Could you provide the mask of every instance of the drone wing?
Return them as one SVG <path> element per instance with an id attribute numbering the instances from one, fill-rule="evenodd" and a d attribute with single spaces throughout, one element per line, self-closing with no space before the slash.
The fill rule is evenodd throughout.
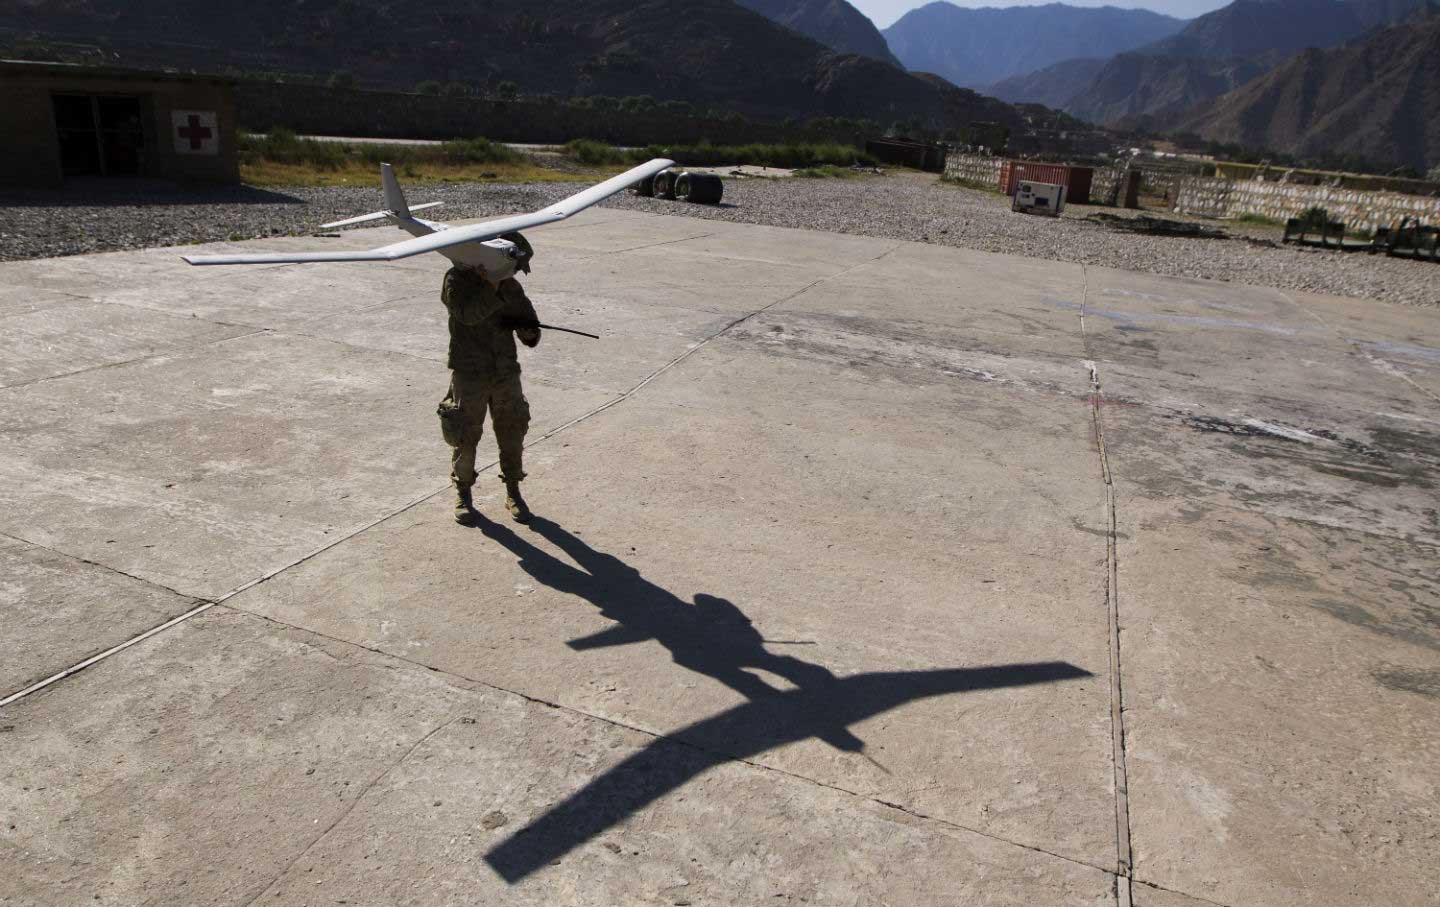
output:
<path id="1" fill-rule="evenodd" d="M 621 191 L 639 181 L 673 166 L 673 161 L 654 159 L 594 186 L 540 211 L 491 220 L 463 227 L 456 227 L 370 250 L 347 252 L 285 253 L 243 255 L 182 256 L 190 265 L 263 264 L 324 262 L 391 261 L 470 242 L 484 242 L 510 232 L 523 230 L 563 220 Z"/>

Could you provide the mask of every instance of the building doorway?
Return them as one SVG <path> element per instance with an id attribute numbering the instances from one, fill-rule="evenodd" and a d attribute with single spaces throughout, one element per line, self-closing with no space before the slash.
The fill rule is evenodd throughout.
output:
<path id="1" fill-rule="evenodd" d="M 52 96 L 64 176 L 136 176 L 141 174 L 144 143 L 140 97 L 57 94 Z"/>

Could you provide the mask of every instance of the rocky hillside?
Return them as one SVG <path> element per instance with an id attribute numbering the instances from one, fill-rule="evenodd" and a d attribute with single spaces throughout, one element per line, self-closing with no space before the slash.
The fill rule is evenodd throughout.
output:
<path id="1" fill-rule="evenodd" d="M 1144 116 L 1156 116 L 1179 111 L 1233 89 L 1266 71 L 1265 63 L 1241 58 L 1218 60 L 1200 57 L 1136 54 L 1120 54 L 1106 62 L 1088 83 L 1063 104 L 1062 110 L 1091 123 L 1117 125 L 1134 122 Z"/>
<path id="2" fill-rule="evenodd" d="M 736 111 L 761 118 L 824 115 L 870 118 L 882 123 L 915 120 L 945 128 L 985 119 L 1014 124 L 1017 114 L 1007 105 L 946 84 L 919 79 L 877 59 L 837 53 L 728 0 L 574 0 L 521 4 L 506 0 L 409 0 L 403 4 L 377 0 L 215 0 L 202 4 L 156 0 L 0 0 L 0 44 L 24 35 L 29 48 L 84 43 L 103 48 L 107 62 L 130 66 L 326 75 L 347 70 L 363 85 L 403 89 L 431 79 L 482 88 L 513 80 L 525 94 L 650 96 Z"/>
<path id="3" fill-rule="evenodd" d="M 734 0 L 741 5 L 801 34 L 805 35 L 838 52 L 858 54 L 885 61 L 900 68 L 901 63 L 892 53 L 883 36 L 870 19 L 845 0 Z"/>
<path id="4" fill-rule="evenodd" d="M 1407 165 L 1421 172 L 1440 163 L 1440 17 L 1419 24 L 1399 26 L 1376 33 L 1361 43 L 1339 49 L 1303 51 L 1266 75 L 1167 121 L 1170 128 L 1220 141 L 1287 152 L 1303 157 L 1353 155 L 1390 166 Z"/>
<path id="5" fill-rule="evenodd" d="M 1309 47 L 1330 48 L 1357 39 L 1374 26 L 1425 16 L 1435 0 L 1236 0 L 1228 6 L 1195 19 L 1176 34 L 1106 61 L 1085 82 L 1074 79 L 1092 66 L 1075 60 L 996 85 L 994 93 L 1011 101 L 1033 101 L 1054 105 L 1076 116 L 1097 123 L 1117 125 L 1147 116 L 1162 118 L 1239 87 L 1247 81 L 1272 70 L 1296 52 Z"/>
<path id="6" fill-rule="evenodd" d="M 1276 52 L 1284 56 L 1308 47 L 1334 47 L 1367 30 L 1357 5 L 1346 0 L 1235 0 L 1227 6 L 1196 18 L 1177 34 L 1139 49 L 1139 53 L 1157 56 L 1203 57 L 1212 59 L 1245 58 Z"/>
<path id="7" fill-rule="evenodd" d="M 1009 77 L 1035 71 L 1061 61 L 1083 56 L 1102 58 L 1147 44 L 1179 31 L 1185 22 L 1142 9 L 1082 8 L 1056 3 L 1040 6 L 971 9 L 937 1 L 911 11 L 883 32 L 891 48 L 908 69 L 934 72 L 957 84 L 979 88 Z"/>
<path id="8" fill-rule="evenodd" d="M 1056 109 L 1065 109 L 1075 99 L 1078 89 L 1088 86 L 1109 61 L 1104 59 L 1080 58 L 1060 62 L 1035 72 L 1009 77 L 984 89 L 987 94 L 1011 103 L 1038 103 Z"/>

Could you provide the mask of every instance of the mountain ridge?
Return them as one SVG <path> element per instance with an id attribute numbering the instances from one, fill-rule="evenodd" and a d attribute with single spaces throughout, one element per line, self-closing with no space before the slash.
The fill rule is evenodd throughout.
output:
<path id="1" fill-rule="evenodd" d="M 838 52 L 856 54 L 881 60 L 900 68 L 904 68 L 874 23 L 846 0 L 734 0 L 740 5 L 798 33 L 805 35 Z"/>
<path id="2" fill-rule="evenodd" d="M 970 91 L 917 78 L 877 59 L 839 53 L 728 0 L 568 0 L 535 15 L 532 7 L 503 0 L 470 0 L 461 6 L 445 0 L 410 0 L 405 5 L 379 0 L 214 0 L 202 6 L 163 0 L 0 0 L 0 20 L 21 35 L 83 37 L 104 49 L 108 62 L 145 68 L 176 67 L 205 71 L 288 72 L 324 77 L 338 70 L 350 71 L 365 85 L 407 89 L 424 80 L 459 82 L 480 90 L 513 80 L 525 94 L 651 96 L 726 109 L 761 118 L 830 115 L 959 127 L 975 119 L 1017 123 L 1014 109 Z M 169 36 L 184 36 L 184 43 L 165 43 Z"/>
<path id="3" fill-rule="evenodd" d="M 968 9 L 941 0 L 910 11 L 882 32 L 896 55 L 908 69 L 934 72 L 959 85 L 978 88 L 1081 55 L 1092 57 L 1105 57 L 1138 47 L 1179 31 L 1185 22 L 1147 10 L 1112 7 L 1075 7 L 1060 3 L 1032 6 Z"/>
<path id="4" fill-rule="evenodd" d="M 1148 117 L 1168 117 L 1215 96 L 1229 92 L 1275 68 L 1294 54 L 1310 46 L 1336 47 L 1361 38 L 1372 28 L 1401 19 L 1428 15 L 1437 8 L 1433 0 L 1239 0 L 1195 19 L 1176 34 L 1107 59 L 1099 68 L 1070 60 L 993 85 L 996 94 L 1013 103 L 1032 101 L 1054 106 L 1089 122 L 1115 126 L 1131 125 Z M 1092 69 L 1092 74 L 1081 83 L 1074 80 Z"/>
<path id="5" fill-rule="evenodd" d="M 1176 132 L 1188 132 L 1217 141 L 1311 157 L 1352 155 L 1373 164 L 1411 167 L 1421 172 L 1440 164 L 1440 17 L 1370 33 L 1365 40 L 1340 48 L 1303 50 L 1270 72 L 1227 93 L 1166 119 L 1163 125 Z"/>

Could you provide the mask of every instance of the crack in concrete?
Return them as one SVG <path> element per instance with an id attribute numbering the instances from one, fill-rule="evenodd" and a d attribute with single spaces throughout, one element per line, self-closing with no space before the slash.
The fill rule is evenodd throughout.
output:
<path id="1" fill-rule="evenodd" d="M 142 577 L 98 561 L 74 554 L 4 531 L 0 531 L 0 536 L 40 550 L 46 551 L 59 557 L 96 567 L 119 576 L 169 592 L 181 598 L 196 602 L 211 601 L 201 596 L 197 596 L 182 592 L 157 581 Z"/>
<path id="2" fill-rule="evenodd" d="M 70 677 L 97 663 L 121 652 L 216 606 L 239 594 L 315 557 L 336 546 L 441 493 L 442 489 L 429 492 L 378 518 L 368 522 L 342 537 L 330 541 L 295 561 L 284 565 L 247 582 L 213 599 L 186 595 L 156 582 L 128 574 L 113 567 L 41 545 L 35 545 L 65 557 L 84 562 L 199 602 L 198 606 L 177 617 L 165 621 L 121 643 L 1 699 L 0 708 L 16 702 Z M 7 536 L 28 544 L 36 544 L 22 538 Z"/>
<path id="3" fill-rule="evenodd" d="M 725 761 L 784 776 L 820 788 L 899 811 L 914 818 L 1039 854 L 1114 876 L 1115 872 L 1107 867 L 958 823 L 952 820 L 930 815 L 892 801 L 729 753 L 577 708 L 432 665 L 383 649 L 286 622 L 277 618 L 230 604 L 223 604 L 224 610 L 268 623 L 287 630 L 308 634 L 358 649 L 426 671 L 461 689 L 472 690 L 477 687 L 518 698 L 533 704 L 595 721 Z"/>
<path id="4" fill-rule="evenodd" d="M 196 344 L 179 344 L 164 350 L 154 351 L 142 356 L 117 362 L 105 363 L 55 375 L 49 375 L 0 386 L 0 391 L 8 391 L 83 374 L 132 364 L 166 356 L 190 352 L 205 347 L 245 338 L 268 332 L 269 328 L 262 328 L 241 334 L 207 340 Z M 221 324 L 207 321 L 206 324 Z"/>
<path id="5" fill-rule="evenodd" d="M 678 244 L 699 239 L 703 239 L 715 235 L 712 231 L 694 236 L 684 237 L 677 239 L 644 244 L 603 253 L 603 255 L 614 254 L 620 254 L 663 246 Z"/>
<path id="6" fill-rule="evenodd" d="M 1287 293 L 1276 289 L 1287 302 L 1318 322 L 1329 332 L 1352 348 L 1379 372 L 1401 379 L 1413 389 L 1436 403 L 1440 403 L 1440 396 L 1416 382 L 1398 366 L 1388 360 L 1374 355 L 1363 346 L 1368 342 L 1346 337 L 1321 315 L 1299 302 Z"/>
<path id="7" fill-rule="evenodd" d="M 1201 903 L 1213 905 L 1217 907 L 1234 907 L 1223 902 L 1216 901 L 1176 889 L 1170 888 L 1151 882 L 1135 878 L 1134 883 L 1153 890 L 1175 894 Z"/>
<path id="8" fill-rule="evenodd" d="M 1091 388 L 1091 414 L 1102 480 L 1105 486 L 1108 523 L 1106 537 L 1106 578 L 1107 636 L 1110 666 L 1110 709 L 1112 736 L 1112 760 L 1115 797 L 1116 858 L 1116 898 L 1118 907 L 1130 907 L 1133 899 L 1133 858 L 1129 808 L 1120 635 L 1118 583 L 1118 520 L 1114 479 L 1108 459 L 1101 409 L 1103 389 L 1098 367 L 1091 356 L 1085 319 L 1088 303 L 1088 268 L 1082 264 L 1082 300 L 1079 312 L 1082 345 L 1086 352 Z"/>
<path id="9" fill-rule="evenodd" d="M 352 797 L 345 809 L 290 861 L 284 867 L 259 893 L 245 903 L 244 907 L 250 907 L 271 891 L 296 865 L 350 815 L 367 794 L 431 738 L 460 720 L 462 716 L 458 715 L 450 718 L 423 735 L 415 743 L 368 782 Z"/>

